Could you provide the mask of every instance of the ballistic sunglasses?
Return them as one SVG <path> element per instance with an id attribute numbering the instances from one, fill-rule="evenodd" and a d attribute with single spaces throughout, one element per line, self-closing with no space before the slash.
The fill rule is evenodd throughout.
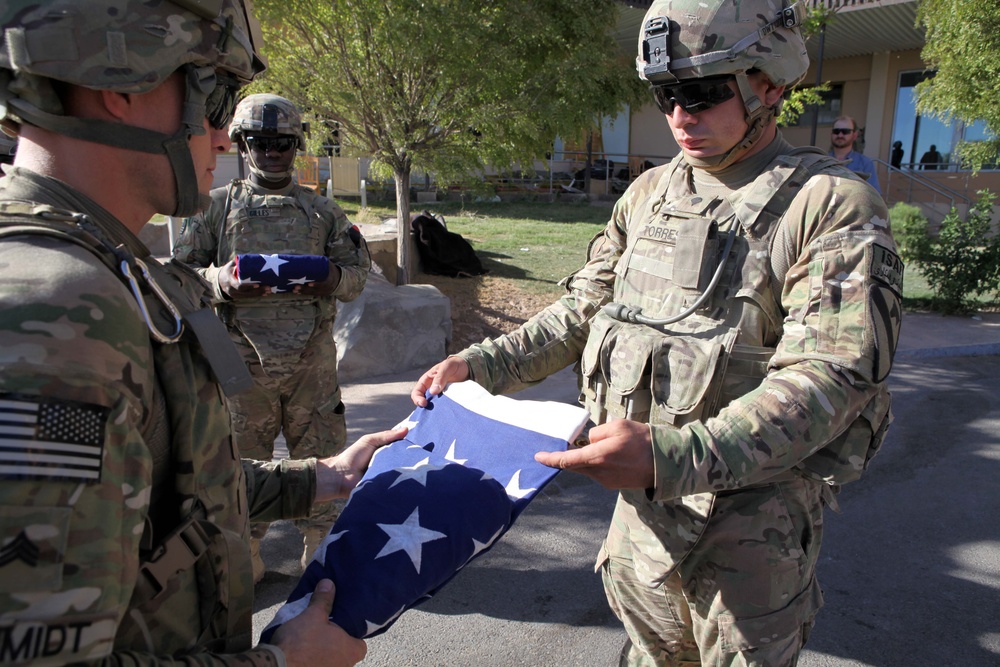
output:
<path id="1" fill-rule="evenodd" d="M 221 72 L 216 72 L 216 81 L 214 89 L 209 94 L 206 100 L 206 115 L 211 126 L 218 130 L 227 129 L 234 116 L 235 110 L 239 100 L 239 92 L 242 86 L 237 78 Z"/>
<path id="2" fill-rule="evenodd" d="M 275 151 L 283 153 L 295 148 L 297 144 L 297 139 L 293 136 L 265 137 L 251 135 L 246 137 L 246 142 L 251 149 L 263 152 Z"/>
<path id="3" fill-rule="evenodd" d="M 678 104 L 688 113 L 695 114 L 711 108 L 728 100 L 735 96 L 735 92 L 728 84 L 736 78 L 732 74 L 714 77 L 708 77 L 678 84 L 666 85 L 651 85 L 654 100 L 659 110 L 664 114 L 671 115 Z"/>
<path id="4" fill-rule="evenodd" d="M 837 135 L 846 135 L 850 134 L 854 132 L 854 130 L 849 128 L 833 128 L 831 131 L 832 134 Z"/>

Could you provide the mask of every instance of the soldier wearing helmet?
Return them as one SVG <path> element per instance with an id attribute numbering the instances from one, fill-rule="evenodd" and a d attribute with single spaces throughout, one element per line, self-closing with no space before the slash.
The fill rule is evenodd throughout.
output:
<path id="1" fill-rule="evenodd" d="M 244 0 L 11 0 L 0 5 L 0 124 L 18 137 L 18 149 L 0 184 L 0 429 L 4 444 L 0 495 L 0 663 L 50 665 L 101 661 L 146 664 L 191 661 L 204 665 L 355 664 L 366 648 L 326 620 L 334 592 L 328 582 L 317 588 L 310 617 L 271 644 L 251 647 L 252 577 L 248 544 L 249 521 L 306 516 L 312 503 L 345 496 L 377 446 L 400 432 L 368 436 L 337 458 L 277 464 L 238 460 L 234 453 L 225 398 L 251 383 L 245 368 L 210 306 L 203 281 L 184 266 L 158 263 L 135 235 L 155 213 L 189 215 L 207 201 L 217 154 L 230 146 L 226 131 L 240 89 L 262 69 L 255 21 Z"/>
<path id="2" fill-rule="evenodd" d="M 289 100 L 272 94 L 254 94 L 239 102 L 228 131 L 251 170 L 248 179 L 238 179 L 211 192 L 211 204 L 204 212 L 186 220 L 174 249 L 174 259 L 194 267 L 213 286 L 218 310 L 253 377 L 253 387 L 230 400 L 234 439 L 243 456 L 270 461 L 276 438 L 282 433 L 292 459 L 333 455 L 346 445 L 345 410 L 337 377 L 337 350 L 332 331 L 338 301 L 351 301 L 362 292 L 370 265 L 359 235 L 336 202 L 301 186 L 293 180 L 295 151 L 306 148 L 301 113 Z M 285 288 L 248 280 L 238 274 L 238 258 L 248 254 L 279 255 L 286 261 L 273 273 L 294 275 L 304 282 Z M 296 522 L 304 538 L 302 562 L 306 563 L 327 533 L 337 513 L 334 506 L 315 507 L 311 517 Z M 266 573 L 258 542 L 267 530 L 267 523 L 255 523 L 251 529 L 255 581 Z M 326 278 L 306 277 L 300 263 L 321 259 Z"/>
<path id="3" fill-rule="evenodd" d="M 514 391 L 573 363 L 581 374 L 582 398 L 595 420 L 586 447 L 536 455 L 542 463 L 580 472 L 621 493 L 598 560 L 610 606 L 628 630 L 622 665 L 794 665 L 823 600 L 816 574 L 824 511 L 841 485 L 860 477 L 881 444 L 891 420 L 887 378 L 898 338 L 902 273 L 883 200 L 868 184 L 817 148 L 793 148 L 779 134 L 775 120 L 785 89 L 804 75 L 809 64 L 799 29 L 803 9 L 789 0 L 653 0 L 640 30 L 637 65 L 682 152 L 670 163 L 642 173 L 617 203 L 606 227 L 590 244 L 587 264 L 567 280 L 568 295 L 512 333 L 471 347 L 431 368 L 414 386 L 413 401 L 422 406 L 425 392 L 440 393 L 448 382 L 471 378 L 495 393 Z"/>

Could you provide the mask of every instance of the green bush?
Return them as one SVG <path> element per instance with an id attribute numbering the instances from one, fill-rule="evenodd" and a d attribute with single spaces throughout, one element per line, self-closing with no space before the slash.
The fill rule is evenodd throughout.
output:
<path id="1" fill-rule="evenodd" d="M 995 195 L 987 190 L 978 192 L 979 199 L 970 209 L 967 220 L 963 221 L 953 209 L 944 220 L 937 239 L 929 241 L 928 246 L 918 254 L 916 260 L 938 299 L 936 309 L 946 313 L 968 312 L 974 309 L 975 296 L 995 292 L 1000 284 L 1000 237 L 991 233 L 991 216 Z"/>
<path id="2" fill-rule="evenodd" d="M 892 232 L 896 243 L 899 254 L 905 263 L 918 263 L 922 257 L 926 257 L 932 242 L 928 228 L 928 221 L 918 206 L 903 202 L 898 202 L 890 209 L 889 214 Z"/>

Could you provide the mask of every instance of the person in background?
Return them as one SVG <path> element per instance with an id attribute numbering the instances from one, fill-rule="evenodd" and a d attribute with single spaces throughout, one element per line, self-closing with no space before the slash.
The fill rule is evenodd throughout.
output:
<path id="1" fill-rule="evenodd" d="M 418 380 L 410 396 L 418 406 L 453 382 L 472 379 L 494 393 L 513 393 L 573 364 L 581 374 L 581 396 L 595 423 L 586 445 L 563 452 L 538 452 L 538 462 L 584 474 L 620 492 L 607 537 L 596 559 L 611 608 L 623 623 L 629 638 L 620 654 L 623 666 L 794 665 L 823 601 L 815 570 L 822 542 L 824 505 L 834 505 L 838 487 L 859 477 L 880 447 L 891 419 L 888 377 L 900 327 L 902 274 L 882 197 L 855 174 L 817 148 L 792 148 L 775 125 L 784 90 L 803 78 L 809 63 L 799 26 L 806 16 L 803 4 L 768 0 L 653 0 L 641 26 L 637 65 L 682 152 L 668 164 L 646 171 L 630 185 L 589 247 L 587 264 L 566 280 L 567 294 L 513 332 L 473 346 L 435 365 Z"/>
<path id="2" fill-rule="evenodd" d="M 231 145 L 226 132 L 240 89 L 262 70 L 256 21 L 243 0 L 199 2 L 156 0 L 10 0 L 0 5 L 0 124 L 20 139 L 15 159 L 0 182 L 0 440 L 3 444 L 0 493 L 0 655 L 1 664 L 257 665 L 270 666 L 354 665 L 363 658 L 367 647 L 327 620 L 335 592 L 329 579 L 318 584 L 308 610 L 281 629 L 270 644 L 252 645 L 253 584 L 249 548 L 249 518 L 268 520 L 305 516 L 313 503 L 346 497 L 359 480 L 376 448 L 404 435 L 405 429 L 366 436 L 336 457 L 274 463 L 240 461 L 232 441 L 225 399 L 250 383 L 248 373 L 212 308 L 203 280 L 183 264 L 160 264 L 135 236 L 154 214 L 191 216 L 207 202 L 217 156 Z"/>
<path id="3" fill-rule="evenodd" d="M 291 101 L 273 94 L 255 94 L 240 100 L 228 132 L 249 166 L 249 179 L 237 179 L 211 192 L 211 204 L 202 212 L 185 220 L 173 251 L 174 259 L 192 267 L 211 284 L 217 309 L 254 380 L 253 387 L 230 400 L 234 439 L 242 456 L 270 461 L 278 434 L 283 434 L 291 459 L 331 456 L 346 445 L 345 409 L 337 376 L 337 348 L 332 334 L 337 301 L 351 301 L 361 293 L 371 266 L 360 233 L 353 227 L 343 210 L 333 201 L 299 185 L 293 178 L 296 152 L 305 149 L 304 127 L 299 109 Z M 289 288 L 270 287 L 261 282 L 241 280 L 237 272 L 237 256 L 245 254 L 282 255 L 261 274 L 295 275 Z M 316 506 L 311 517 L 295 522 L 303 536 L 302 565 L 306 564 L 336 518 L 335 506 Z M 267 522 L 252 525 L 251 545 L 255 582 L 261 581 L 266 569 L 260 554 L 260 540 L 268 530 Z M 318 259 L 324 274 L 321 280 L 310 273 Z"/>
<path id="4" fill-rule="evenodd" d="M 929 149 L 922 156 L 920 160 L 921 169 L 928 170 L 938 170 L 943 160 L 941 154 L 936 150 L 936 145 L 932 144 Z"/>
<path id="5" fill-rule="evenodd" d="M 902 147 L 902 142 L 897 140 L 893 143 L 890 158 L 890 162 L 891 166 L 897 169 L 900 169 L 904 155 L 904 151 Z"/>
<path id="6" fill-rule="evenodd" d="M 846 161 L 847 168 L 862 176 L 881 194 L 881 191 L 874 163 L 871 159 L 854 150 L 854 145 L 857 140 L 859 133 L 855 118 L 848 116 L 840 116 L 835 121 L 831 133 L 831 141 L 832 147 L 829 154 L 839 160 Z"/>

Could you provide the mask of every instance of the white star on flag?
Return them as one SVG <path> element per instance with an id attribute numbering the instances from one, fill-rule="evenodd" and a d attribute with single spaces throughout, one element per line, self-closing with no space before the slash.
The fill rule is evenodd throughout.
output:
<path id="1" fill-rule="evenodd" d="M 277 254 L 270 255 L 262 254 L 261 256 L 264 260 L 264 264 L 260 271 L 260 273 L 270 270 L 276 275 L 280 275 L 279 267 L 284 264 L 288 263 L 288 261 L 280 258 Z"/>
<path id="2" fill-rule="evenodd" d="M 400 551 L 406 551 L 418 574 L 421 570 L 422 547 L 424 543 L 447 537 L 445 534 L 421 527 L 419 523 L 419 507 L 416 507 L 403 524 L 376 524 L 391 538 L 375 557 L 376 559 Z"/>
<path id="3" fill-rule="evenodd" d="M 511 480 L 508 484 L 505 489 L 509 497 L 520 499 L 526 497 L 537 489 L 533 488 L 522 489 L 520 486 L 520 476 L 521 470 L 517 470 L 514 474 Z"/>
<path id="4" fill-rule="evenodd" d="M 412 479 L 418 482 L 423 486 L 427 486 L 427 474 L 430 472 L 443 469 L 444 465 L 431 465 L 428 457 L 419 462 L 413 466 L 398 468 L 401 474 L 393 483 L 389 488 L 393 487 L 404 481 Z"/>
<path id="5" fill-rule="evenodd" d="M 307 277 L 304 276 L 300 278 L 291 279 L 287 280 L 289 285 L 304 285 L 312 281 Z"/>
<path id="6" fill-rule="evenodd" d="M 445 457 L 446 460 L 451 461 L 455 463 L 461 464 L 465 464 L 469 459 L 457 459 L 455 450 L 456 444 L 456 440 L 453 440 L 449 449 Z"/>

